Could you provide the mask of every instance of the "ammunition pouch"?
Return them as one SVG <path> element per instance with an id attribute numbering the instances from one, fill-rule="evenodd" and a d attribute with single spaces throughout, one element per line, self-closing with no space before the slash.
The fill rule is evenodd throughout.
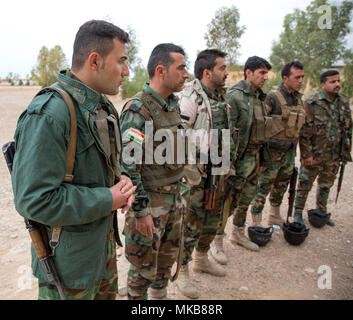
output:
<path id="1" fill-rule="evenodd" d="M 270 139 L 269 144 L 270 151 L 276 152 L 280 151 L 281 152 L 286 152 L 292 149 L 295 149 L 297 145 L 297 140 L 293 141 L 276 139 Z"/>

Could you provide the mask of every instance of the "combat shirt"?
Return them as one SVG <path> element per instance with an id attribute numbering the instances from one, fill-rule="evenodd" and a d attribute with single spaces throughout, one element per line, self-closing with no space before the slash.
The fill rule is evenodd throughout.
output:
<path id="1" fill-rule="evenodd" d="M 305 101 L 305 107 L 307 115 L 305 123 L 302 129 L 299 141 L 302 160 L 313 156 L 314 162 L 318 162 L 342 159 L 345 161 L 352 161 L 351 155 L 352 139 L 352 119 L 351 112 L 348 101 L 343 95 L 337 94 L 334 101 L 330 101 L 322 90 L 320 93 L 315 94 Z"/>
<path id="2" fill-rule="evenodd" d="M 147 192 L 143 186 L 141 176 L 141 165 L 134 163 L 129 164 L 124 161 L 124 155 L 121 163 L 122 171 L 128 173 L 134 185 L 137 186 L 135 193 L 135 201 L 132 206 L 133 211 L 136 218 L 144 217 L 151 213 L 149 207 L 150 200 Z M 127 136 L 131 128 L 132 128 L 138 131 L 139 136 L 143 137 L 145 134 L 145 118 L 137 112 L 132 111 L 131 109 L 137 110 L 141 107 L 142 103 L 140 100 L 133 100 L 131 107 L 123 112 L 120 119 L 123 144 L 123 149 L 128 143 L 132 142 L 130 137 Z M 171 94 L 166 101 L 151 88 L 147 82 L 143 87 L 143 92 L 150 94 L 157 99 L 164 110 L 172 111 L 179 110 L 178 99 L 175 95 Z M 175 188 L 178 183 L 174 183 L 169 186 Z M 134 141 L 132 143 L 138 143 L 140 142 Z"/>

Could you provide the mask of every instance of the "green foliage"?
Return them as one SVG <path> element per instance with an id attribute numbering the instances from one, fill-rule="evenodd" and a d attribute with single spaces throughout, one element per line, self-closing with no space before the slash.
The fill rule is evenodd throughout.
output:
<path id="1" fill-rule="evenodd" d="M 227 59 L 228 64 L 231 65 L 235 64 L 237 59 L 238 54 L 238 50 L 240 46 L 239 40 L 246 28 L 245 26 L 239 26 L 239 12 L 237 8 L 233 5 L 230 7 L 222 7 L 216 11 L 215 16 L 207 26 L 208 30 L 204 37 L 206 44 L 208 48 L 215 48 L 223 51 L 228 54 Z"/>
<path id="2" fill-rule="evenodd" d="M 299 60 L 304 66 L 306 77 L 306 82 L 310 77 L 312 87 L 319 87 L 319 76 L 323 69 L 329 68 L 345 55 L 345 37 L 350 33 L 349 26 L 353 5 L 352 0 L 343 0 L 339 6 L 331 4 L 326 0 L 313 0 L 305 10 L 295 9 L 293 13 L 286 15 L 283 24 L 284 31 L 280 35 L 279 41 L 273 43 L 270 60 L 275 71 L 279 72 L 282 68 L 284 64 L 293 60 Z M 324 29 L 319 27 L 319 23 L 320 19 L 325 13 L 318 12 L 318 8 L 323 5 L 330 5 L 332 16 L 332 24 L 331 29 Z"/>
<path id="3" fill-rule="evenodd" d="M 276 72 L 275 75 L 276 76 L 272 78 L 267 80 L 262 88 L 262 90 L 266 93 L 270 92 L 270 91 L 274 90 L 279 86 L 282 81 L 281 75 L 280 72 Z"/>
<path id="4" fill-rule="evenodd" d="M 50 50 L 44 46 L 41 49 L 37 58 L 37 65 L 32 69 L 31 74 L 32 79 L 36 82 L 43 87 L 48 86 L 54 83 L 57 79 L 57 75 L 60 70 L 67 67 L 66 58 L 64 53 L 62 49 L 59 45 L 57 45 Z"/>
<path id="5" fill-rule="evenodd" d="M 137 93 L 137 92 L 141 91 L 144 84 L 144 83 L 148 82 L 149 76 L 148 78 L 148 73 L 146 69 L 138 65 L 135 69 L 133 78 L 131 80 L 125 79 L 123 84 L 122 87 L 122 95 L 124 99 L 127 98 L 131 97 Z"/>
<path id="6" fill-rule="evenodd" d="M 344 80 L 342 83 L 342 93 L 346 95 L 351 98 L 353 97 L 353 51 L 349 51 L 345 54 L 344 61 L 344 72 L 343 77 L 344 75 Z"/>

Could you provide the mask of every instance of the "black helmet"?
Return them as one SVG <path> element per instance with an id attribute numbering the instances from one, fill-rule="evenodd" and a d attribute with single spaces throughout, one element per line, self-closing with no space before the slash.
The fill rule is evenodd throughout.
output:
<path id="1" fill-rule="evenodd" d="M 300 245 L 305 239 L 309 233 L 309 228 L 306 228 L 305 224 L 297 222 L 292 222 L 294 223 L 284 223 L 283 225 L 283 229 L 284 237 L 289 244 L 294 245 Z"/>
<path id="2" fill-rule="evenodd" d="M 308 216 L 310 224 L 317 228 L 321 228 L 325 225 L 326 225 L 331 216 L 331 213 L 326 214 L 325 212 L 319 209 L 311 209 L 313 210 L 308 210 Z"/>
<path id="3" fill-rule="evenodd" d="M 273 227 L 265 228 L 258 226 L 251 226 L 249 227 L 248 228 L 248 234 L 251 241 L 259 245 L 260 246 L 264 246 L 270 241 L 273 231 Z"/>

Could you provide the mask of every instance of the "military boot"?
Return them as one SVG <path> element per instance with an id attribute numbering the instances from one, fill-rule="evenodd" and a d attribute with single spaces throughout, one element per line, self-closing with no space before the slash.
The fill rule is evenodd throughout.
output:
<path id="1" fill-rule="evenodd" d="M 296 222 L 304 224 L 303 215 L 302 217 L 302 212 L 300 212 L 296 211 L 294 214 L 294 222 Z"/>
<path id="2" fill-rule="evenodd" d="M 268 225 L 270 226 L 274 225 L 278 225 L 282 227 L 283 223 L 285 222 L 282 218 L 280 214 L 280 207 L 275 207 L 271 205 L 270 206 L 270 214 L 268 220 Z"/>
<path id="3" fill-rule="evenodd" d="M 199 296 L 197 289 L 191 282 L 191 281 L 189 277 L 189 273 L 188 264 L 184 265 L 182 265 L 179 272 L 178 277 L 176 281 L 176 285 L 179 290 L 183 295 L 192 299 L 197 299 Z"/>
<path id="4" fill-rule="evenodd" d="M 253 221 L 252 225 L 255 226 L 261 226 L 262 218 L 262 213 L 258 214 L 253 214 L 252 212 L 252 223 Z"/>
<path id="5" fill-rule="evenodd" d="M 148 296 L 149 300 L 168 300 L 167 295 L 167 288 L 157 289 L 149 288 L 148 291 Z"/>
<path id="6" fill-rule="evenodd" d="M 219 263 L 223 265 L 226 265 L 228 261 L 227 257 L 224 252 L 223 243 L 224 235 L 216 235 L 210 246 L 210 252 L 213 258 Z"/>
<path id="7" fill-rule="evenodd" d="M 245 229 L 245 226 L 239 227 L 232 225 L 233 229 L 232 228 L 232 233 L 229 239 L 231 242 L 231 243 L 240 245 L 246 248 L 247 249 L 254 251 L 259 251 L 259 246 L 247 238 L 244 233 Z"/>
<path id="8" fill-rule="evenodd" d="M 202 273 L 202 272 L 211 274 L 212 275 L 219 277 L 223 277 L 227 274 L 224 268 L 213 262 L 212 262 L 208 259 L 208 255 L 207 252 L 200 252 L 196 250 L 195 249 L 194 262 L 193 268 L 194 272 Z"/>

